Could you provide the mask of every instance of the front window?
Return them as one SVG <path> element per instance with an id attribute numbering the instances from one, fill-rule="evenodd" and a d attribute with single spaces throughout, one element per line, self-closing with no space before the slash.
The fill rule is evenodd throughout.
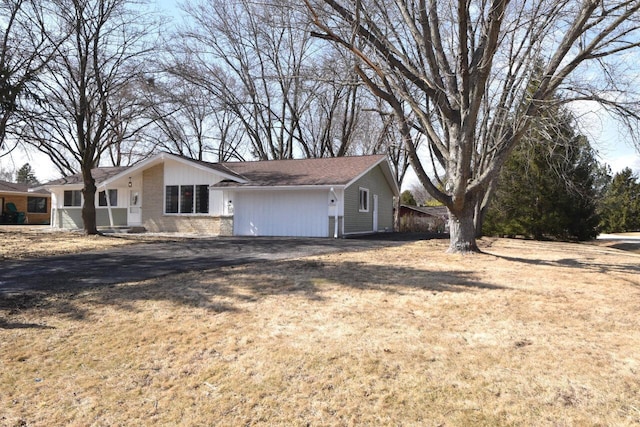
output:
<path id="1" fill-rule="evenodd" d="M 209 213 L 209 190 L 208 185 L 195 185 L 195 197 L 196 213 Z"/>
<path id="2" fill-rule="evenodd" d="M 165 212 L 168 213 L 178 213 L 179 190 L 179 186 L 166 186 L 166 192 L 165 199 L 166 197 Z"/>
<path id="3" fill-rule="evenodd" d="M 209 190 L 208 185 L 172 185 L 165 188 L 165 213 L 179 213 L 183 214 L 196 213 L 209 213 Z"/>
<path id="4" fill-rule="evenodd" d="M 47 198 L 43 197 L 27 197 L 27 213 L 47 213 Z"/>
<path id="5" fill-rule="evenodd" d="M 194 195 L 193 186 L 180 186 L 180 213 L 193 213 L 194 201 Z"/>
<path id="6" fill-rule="evenodd" d="M 82 194 L 81 190 L 64 190 L 64 207 L 78 207 L 82 205 Z"/>
<path id="7" fill-rule="evenodd" d="M 109 191 L 108 189 L 109 195 L 109 203 L 107 203 L 107 200 L 105 191 L 103 191 L 99 192 L 99 206 L 110 206 L 112 207 L 117 206 L 117 189 L 110 189 Z"/>
<path id="8" fill-rule="evenodd" d="M 359 211 L 362 212 L 368 212 L 369 210 L 369 190 L 365 188 L 360 188 L 359 191 Z"/>

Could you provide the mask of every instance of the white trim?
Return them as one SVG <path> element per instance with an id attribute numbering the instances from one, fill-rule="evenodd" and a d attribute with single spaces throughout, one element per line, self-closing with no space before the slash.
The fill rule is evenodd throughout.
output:
<path id="1" fill-rule="evenodd" d="M 346 186 L 340 185 L 301 185 L 279 186 L 268 186 L 264 185 L 260 186 L 231 186 L 219 187 L 215 185 L 210 186 L 211 190 L 220 191 L 238 191 L 249 190 L 253 191 L 260 190 L 270 191 L 275 190 L 281 191 L 286 190 L 326 190 L 330 191 L 332 189 L 344 190 Z"/>
<path id="2" fill-rule="evenodd" d="M 358 190 L 358 210 L 361 214 L 362 213 L 370 212 L 370 200 L 369 202 L 370 190 L 367 188 L 363 187 L 359 187 Z M 361 194 L 363 191 L 366 192 L 366 208 L 362 210 L 362 201 Z"/>
<path id="3" fill-rule="evenodd" d="M 82 189 L 63 189 L 62 194 L 62 207 L 65 208 L 82 208 L 84 204 L 84 196 L 82 193 Z M 80 193 L 80 205 L 68 205 L 70 206 L 65 205 L 65 194 L 63 194 L 67 191 L 79 191 Z"/>
<path id="4" fill-rule="evenodd" d="M 162 216 L 213 216 L 211 213 L 211 207 L 210 202 L 211 196 L 209 192 L 208 199 L 207 208 L 208 212 L 195 212 L 196 208 L 196 187 L 201 186 L 206 186 L 208 191 L 210 191 L 210 185 L 206 184 L 165 184 L 163 188 L 163 201 Z M 166 212 L 166 190 L 168 186 L 178 187 L 178 211 L 180 210 L 181 192 L 181 187 L 186 186 L 191 186 L 193 189 L 193 212 Z"/>
<path id="5" fill-rule="evenodd" d="M 131 166 L 119 173 L 102 182 L 100 185 L 106 185 L 112 182 L 131 175 L 139 170 L 143 170 L 158 163 L 163 163 L 168 159 L 199 169 L 208 173 L 218 175 L 223 177 L 223 179 L 231 179 L 243 183 L 249 182 L 248 181 L 237 176 L 226 173 L 217 169 L 211 168 L 192 160 L 183 158 L 169 153 L 160 153 L 152 157 L 141 161 Z M 218 163 L 214 163 L 212 164 L 219 165 Z"/>

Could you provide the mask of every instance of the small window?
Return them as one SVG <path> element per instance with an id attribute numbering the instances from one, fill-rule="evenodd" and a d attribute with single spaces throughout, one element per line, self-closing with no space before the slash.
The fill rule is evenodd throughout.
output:
<path id="1" fill-rule="evenodd" d="M 27 213 L 47 213 L 47 198 L 43 197 L 27 197 Z"/>
<path id="2" fill-rule="evenodd" d="M 369 190 L 364 188 L 360 188 L 359 191 L 359 211 L 362 212 L 368 212 L 369 210 Z"/>
<path id="3" fill-rule="evenodd" d="M 110 189 L 109 191 L 108 189 L 109 195 L 109 204 L 107 204 L 106 194 L 105 191 L 103 191 L 99 192 L 99 206 L 110 206 L 112 207 L 117 206 L 117 189 Z"/>
<path id="4" fill-rule="evenodd" d="M 166 186 L 166 194 L 165 199 L 166 197 L 165 213 L 178 213 L 179 191 L 179 186 Z"/>
<path id="5" fill-rule="evenodd" d="M 81 190 L 64 190 L 64 207 L 78 207 L 82 205 L 82 194 Z"/>

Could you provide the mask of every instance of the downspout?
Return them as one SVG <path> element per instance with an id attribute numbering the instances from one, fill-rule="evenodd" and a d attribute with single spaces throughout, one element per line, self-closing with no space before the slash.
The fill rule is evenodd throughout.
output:
<path id="1" fill-rule="evenodd" d="M 332 188 L 331 186 L 330 191 L 333 195 L 335 199 L 334 216 L 334 239 L 338 239 L 338 229 L 339 231 L 338 224 L 338 205 L 339 207 L 338 201 L 338 197 L 333 187 Z"/>

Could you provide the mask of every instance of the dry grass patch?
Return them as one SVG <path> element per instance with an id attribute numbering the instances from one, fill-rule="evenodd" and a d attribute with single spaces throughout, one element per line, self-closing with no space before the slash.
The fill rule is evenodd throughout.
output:
<path id="1" fill-rule="evenodd" d="M 45 226 L 13 226 L 0 226 L 0 259 L 15 259 L 34 258 L 84 252 L 94 250 L 102 250 L 117 246 L 126 245 L 134 243 L 181 240 L 181 237 L 166 237 L 155 235 L 141 234 L 91 235 L 86 235 L 80 231 L 70 231 L 55 229 Z"/>
<path id="2" fill-rule="evenodd" d="M 16 226 L 0 226 L 0 259 L 18 259 L 75 253 L 129 244 L 138 240 L 127 238 L 118 238 L 99 235 L 88 236 L 80 232 L 75 232 L 55 230 L 48 227 Z"/>
<path id="3" fill-rule="evenodd" d="M 487 239 L 481 242 L 486 254 L 463 257 L 445 255 L 446 241 L 424 241 L 393 248 L 337 254 L 180 275 L 66 295 L 33 294 L 0 299 L 0 364 L 0 425 L 553 425 L 564 426 L 640 424 L 640 274 L 640 256 L 597 246 Z"/>

